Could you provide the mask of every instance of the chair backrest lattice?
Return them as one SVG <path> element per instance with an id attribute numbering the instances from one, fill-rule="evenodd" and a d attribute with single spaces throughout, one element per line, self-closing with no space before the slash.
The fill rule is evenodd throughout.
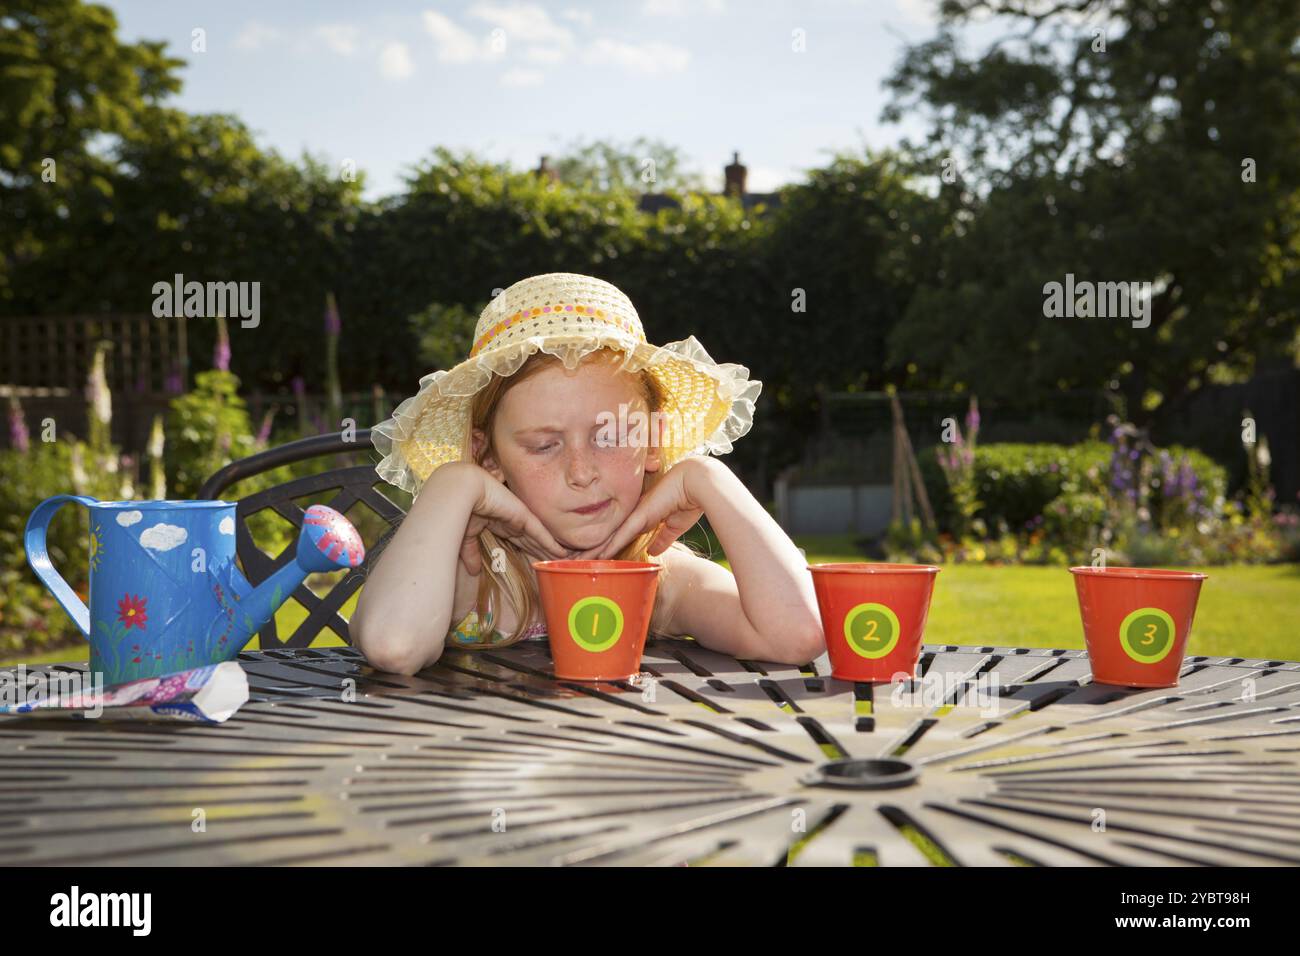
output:
<path id="1" fill-rule="evenodd" d="M 372 465 L 357 465 L 300 477 L 236 500 L 236 551 L 248 582 L 256 586 L 294 558 L 297 547 L 297 530 L 288 546 L 275 557 L 268 556 L 254 541 L 249 525 L 249 518 L 269 508 L 300 531 L 306 512 L 296 499 L 320 496 L 333 490 L 337 493 L 323 503 L 345 515 L 357 507 L 369 508 L 390 526 L 401 519 L 405 511 L 374 487 L 382 482 Z M 290 596 L 308 610 L 307 617 L 285 638 L 279 634 L 274 614 L 259 632 L 261 650 L 306 648 L 327 627 L 351 645 L 347 619 L 339 611 L 364 582 L 366 564 L 361 564 L 336 581 L 325 596 L 318 596 L 303 582 Z M 354 453 L 371 447 L 368 428 L 351 435 L 332 433 L 314 436 L 269 449 L 227 465 L 206 481 L 198 494 L 201 499 L 217 499 L 225 489 L 243 479 L 295 462 L 327 454 Z"/>

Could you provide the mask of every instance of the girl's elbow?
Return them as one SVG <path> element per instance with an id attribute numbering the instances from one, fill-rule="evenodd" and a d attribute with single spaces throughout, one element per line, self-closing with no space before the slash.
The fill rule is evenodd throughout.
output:
<path id="1" fill-rule="evenodd" d="M 792 640 L 786 642 L 783 655 L 777 662 L 795 665 L 801 665 L 809 663 L 825 653 L 826 649 L 823 636 L 819 631 L 816 635 Z"/>
<path id="2" fill-rule="evenodd" d="M 440 645 L 432 656 L 427 646 L 423 647 L 397 644 L 387 644 L 371 650 L 367 649 L 362 651 L 368 663 L 378 671 L 404 676 L 412 676 L 434 663 L 441 655 L 442 649 Z"/>
<path id="3" fill-rule="evenodd" d="M 428 639 L 408 638 L 389 630 L 378 636 L 374 629 L 364 625 L 351 628 L 354 648 L 362 654 L 370 665 L 379 671 L 406 676 L 411 676 L 435 662 L 442 654 L 442 642 L 438 640 L 436 648 L 431 646 Z"/>
<path id="4" fill-rule="evenodd" d="M 824 634 L 819 625 L 818 630 L 807 638 L 805 644 L 803 653 L 805 662 L 812 661 L 826 653 L 827 649 Z"/>
<path id="5" fill-rule="evenodd" d="M 792 665 L 803 665 L 821 656 L 826 650 L 825 638 L 819 622 L 816 630 L 788 631 L 766 638 L 762 642 L 767 650 L 761 659 L 777 663 Z"/>

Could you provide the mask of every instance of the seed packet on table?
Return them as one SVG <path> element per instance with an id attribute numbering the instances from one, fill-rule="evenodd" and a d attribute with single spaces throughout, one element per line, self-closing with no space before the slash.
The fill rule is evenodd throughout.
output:
<path id="1" fill-rule="evenodd" d="M 52 682 L 49 675 L 30 675 L 25 683 L 52 683 L 51 687 L 14 687 L 9 674 L 0 675 L 0 715 L 83 717 L 87 719 L 106 719 L 185 720 L 212 724 L 224 722 L 249 699 L 248 677 L 237 661 L 226 662 L 106 687 L 92 681 L 89 672 L 60 672 Z"/>

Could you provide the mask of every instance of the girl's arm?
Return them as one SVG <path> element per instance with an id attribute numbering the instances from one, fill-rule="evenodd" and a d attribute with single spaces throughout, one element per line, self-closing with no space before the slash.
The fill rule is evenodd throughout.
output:
<path id="1" fill-rule="evenodd" d="M 725 552 L 732 572 L 707 559 L 677 556 L 674 570 L 683 572 L 672 616 L 672 632 L 691 635 L 706 647 L 741 658 L 798 664 L 813 660 L 825 651 L 824 634 L 811 576 L 805 558 L 779 525 L 759 503 L 730 468 L 718 459 L 703 456 L 689 460 L 688 495 L 703 509 Z"/>
<path id="2" fill-rule="evenodd" d="M 456 461 L 438 467 L 426 481 L 408 513 L 367 578 L 349 627 L 355 645 L 377 669 L 410 675 L 436 662 L 442 654 L 454 604 L 458 560 L 464 560 L 470 574 L 481 573 L 479 533 L 486 528 L 538 559 L 565 558 L 566 552 L 534 514 L 497 478 L 474 462 Z"/>
<path id="3" fill-rule="evenodd" d="M 436 662 L 443 652 L 445 638 L 451 624 L 458 560 L 467 525 L 479 495 L 475 482 L 480 480 L 457 461 L 439 467 L 431 474 L 364 583 L 349 628 L 353 644 L 379 671 L 410 675 Z"/>

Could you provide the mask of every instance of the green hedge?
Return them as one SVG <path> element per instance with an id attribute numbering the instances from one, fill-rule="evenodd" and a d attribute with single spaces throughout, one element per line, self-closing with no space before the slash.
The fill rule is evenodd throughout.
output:
<path id="1" fill-rule="evenodd" d="M 1012 532 L 1024 529 L 1027 523 L 1043 514 L 1046 506 L 1061 494 L 1106 494 L 1112 446 L 1100 440 L 1071 445 L 1005 443 L 976 446 L 975 469 L 982 508 L 978 515 L 993 534 L 1002 520 Z M 951 504 L 946 479 L 936 459 L 937 445 L 918 453 L 918 463 L 942 530 L 951 528 Z M 1186 454 L 1210 504 L 1226 492 L 1226 470 L 1199 450 L 1170 445 L 1165 450 L 1178 462 Z"/>

